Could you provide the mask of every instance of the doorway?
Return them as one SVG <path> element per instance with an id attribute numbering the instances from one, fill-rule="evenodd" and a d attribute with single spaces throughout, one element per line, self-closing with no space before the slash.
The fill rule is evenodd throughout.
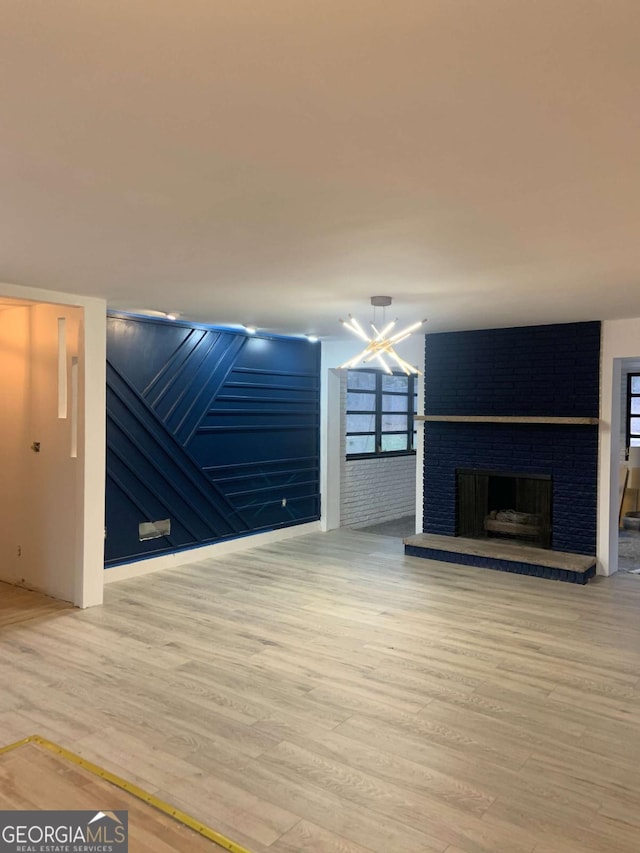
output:
<path id="1" fill-rule="evenodd" d="M 415 506 L 416 502 L 417 432 L 414 417 L 417 412 L 419 377 L 398 372 L 390 374 L 376 368 L 367 367 L 359 369 L 347 369 L 340 372 L 341 424 L 341 497 L 340 518 L 341 526 L 369 533 L 402 539 L 415 533 L 416 527 Z"/>
<path id="2" fill-rule="evenodd" d="M 640 576 L 640 358 L 626 358 L 621 360 L 620 391 L 620 427 L 618 435 L 619 484 L 618 571 L 624 572 Z"/>
<path id="3" fill-rule="evenodd" d="M 48 301 L 59 294 L 4 284 L 0 300 L 0 361 L 3 376 L 2 401 L 0 408 L 0 462 L 3 472 L 0 500 L 0 580 L 38 591 L 81 607 L 102 603 L 104 521 L 103 516 L 104 474 L 104 345 L 105 303 L 101 300 L 62 295 L 59 302 Z"/>

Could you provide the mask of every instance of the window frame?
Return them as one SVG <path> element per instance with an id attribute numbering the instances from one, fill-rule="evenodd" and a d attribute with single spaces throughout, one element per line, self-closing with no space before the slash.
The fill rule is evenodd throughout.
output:
<path id="1" fill-rule="evenodd" d="M 418 375 L 395 371 L 389 374 L 382 370 L 374 368 L 352 368 L 347 370 L 346 377 L 345 420 L 345 437 L 363 435 L 374 435 L 375 450 L 370 452 L 345 453 L 346 460 L 381 458 L 388 458 L 396 456 L 410 456 L 416 454 L 415 441 L 415 420 L 417 401 L 417 383 Z M 404 415 L 405 411 L 387 411 L 382 408 L 384 396 L 407 397 L 407 430 L 382 430 L 382 415 Z M 348 431 L 347 426 L 347 416 L 352 415 L 370 415 L 374 414 L 374 431 Z M 369 394 L 374 397 L 374 409 L 368 412 L 349 409 L 347 401 L 350 393 Z M 374 390 L 349 387 L 349 377 L 350 373 L 367 373 L 376 376 Z M 382 435 L 407 435 L 407 449 L 391 450 L 382 450 Z M 389 375 L 405 377 L 408 383 L 406 392 L 383 390 L 383 377 Z"/>

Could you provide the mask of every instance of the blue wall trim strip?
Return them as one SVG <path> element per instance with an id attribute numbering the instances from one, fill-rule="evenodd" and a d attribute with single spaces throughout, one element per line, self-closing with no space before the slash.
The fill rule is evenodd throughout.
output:
<path id="1" fill-rule="evenodd" d="M 107 346 L 107 515 L 106 566 L 316 520 L 320 512 L 319 479 L 319 347 L 305 340 L 275 336 L 251 336 L 235 331 L 109 314 Z M 139 522 L 171 518 L 171 536 L 139 542 Z M 250 383 L 238 381 L 251 374 Z"/>

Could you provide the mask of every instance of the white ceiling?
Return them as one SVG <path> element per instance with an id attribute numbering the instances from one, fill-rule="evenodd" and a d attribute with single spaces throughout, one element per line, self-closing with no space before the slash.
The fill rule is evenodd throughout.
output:
<path id="1" fill-rule="evenodd" d="M 428 331 L 640 315 L 640 3 L 636 0 L 168 0 L 112 0 L 101 2 L 3 0 L 0 28 L 0 281 L 106 297 L 112 308 L 178 311 L 189 318 L 214 323 L 247 322 L 276 331 L 338 333 L 337 317 L 351 312 L 367 320 L 371 294 L 391 294 L 400 320 L 428 316 Z"/>

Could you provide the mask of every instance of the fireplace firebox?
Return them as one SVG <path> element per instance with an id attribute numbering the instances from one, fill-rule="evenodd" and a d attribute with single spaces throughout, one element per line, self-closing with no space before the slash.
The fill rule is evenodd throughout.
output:
<path id="1" fill-rule="evenodd" d="M 518 541 L 543 548 L 551 549 L 552 489 L 551 477 L 543 474 L 528 474 L 476 469 L 456 469 L 457 499 L 457 518 L 456 531 L 458 536 L 474 538 L 492 537 Z"/>

